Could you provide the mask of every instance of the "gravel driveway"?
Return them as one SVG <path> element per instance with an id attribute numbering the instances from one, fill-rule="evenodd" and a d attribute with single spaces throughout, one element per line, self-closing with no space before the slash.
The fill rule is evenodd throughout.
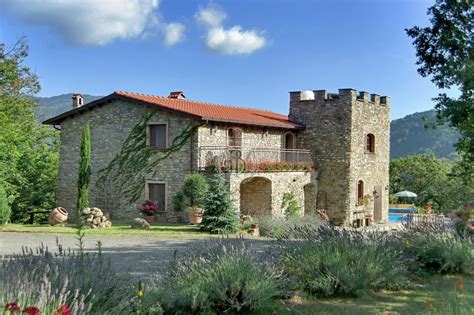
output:
<path id="1" fill-rule="evenodd" d="M 86 236 L 84 239 L 86 251 L 96 251 L 96 245 L 98 241 L 102 241 L 102 249 L 105 256 L 110 259 L 113 266 L 119 270 L 125 271 L 129 271 L 132 276 L 137 277 L 143 277 L 150 274 L 150 270 L 157 271 L 163 270 L 167 263 L 172 258 L 175 251 L 179 253 L 189 250 L 191 246 L 207 240 L 200 238 L 170 238 L 142 236 L 116 236 Z M 22 246 L 26 246 L 34 249 L 44 243 L 52 253 L 57 250 L 56 239 L 65 248 L 77 249 L 77 235 L 29 233 L 0 232 L 0 256 L 4 258 L 16 253 L 21 253 Z M 259 250 L 269 246 L 269 241 L 257 239 L 250 240 L 253 245 L 257 244 Z"/>

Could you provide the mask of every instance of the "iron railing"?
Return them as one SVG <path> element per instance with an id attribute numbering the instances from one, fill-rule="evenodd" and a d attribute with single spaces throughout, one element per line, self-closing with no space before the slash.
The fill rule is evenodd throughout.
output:
<path id="1" fill-rule="evenodd" d="M 291 149 L 265 148 L 235 147 L 225 146 L 201 146 L 198 151 L 198 166 L 200 170 L 205 170 L 219 172 L 235 171 L 238 172 L 253 172 L 276 171 L 311 171 L 314 167 L 309 150 Z"/>

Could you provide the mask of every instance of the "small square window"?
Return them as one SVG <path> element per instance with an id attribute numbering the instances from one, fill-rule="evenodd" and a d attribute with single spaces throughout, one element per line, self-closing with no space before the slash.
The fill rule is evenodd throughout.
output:
<path id="1" fill-rule="evenodd" d="M 154 125 L 149 125 L 149 137 L 148 146 L 151 148 L 162 149 L 166 149 L 167 147 L 167 125 L 165 124 L 152 124 Z"/>

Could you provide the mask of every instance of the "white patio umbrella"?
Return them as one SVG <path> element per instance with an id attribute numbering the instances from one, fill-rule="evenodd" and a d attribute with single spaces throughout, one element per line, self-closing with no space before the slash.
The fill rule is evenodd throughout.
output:
<path id="1" fill-rule="evenodd" d="M 417 194 L 409 191 L 403 191 L 396 193 L 395 196 L 399 197 L 416 198 L 417 196 Z"/>

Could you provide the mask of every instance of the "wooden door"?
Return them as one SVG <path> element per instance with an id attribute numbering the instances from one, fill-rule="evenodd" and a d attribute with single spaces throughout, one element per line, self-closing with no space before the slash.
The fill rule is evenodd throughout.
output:
<path id="1" fill-rule="evenodd" d="M 374 199 L 374 222 L 380 222 L 382 219 L 382 192 L 383 194 L 382 186 L 375 186 L 374 192 L 375 190 Z"/>

